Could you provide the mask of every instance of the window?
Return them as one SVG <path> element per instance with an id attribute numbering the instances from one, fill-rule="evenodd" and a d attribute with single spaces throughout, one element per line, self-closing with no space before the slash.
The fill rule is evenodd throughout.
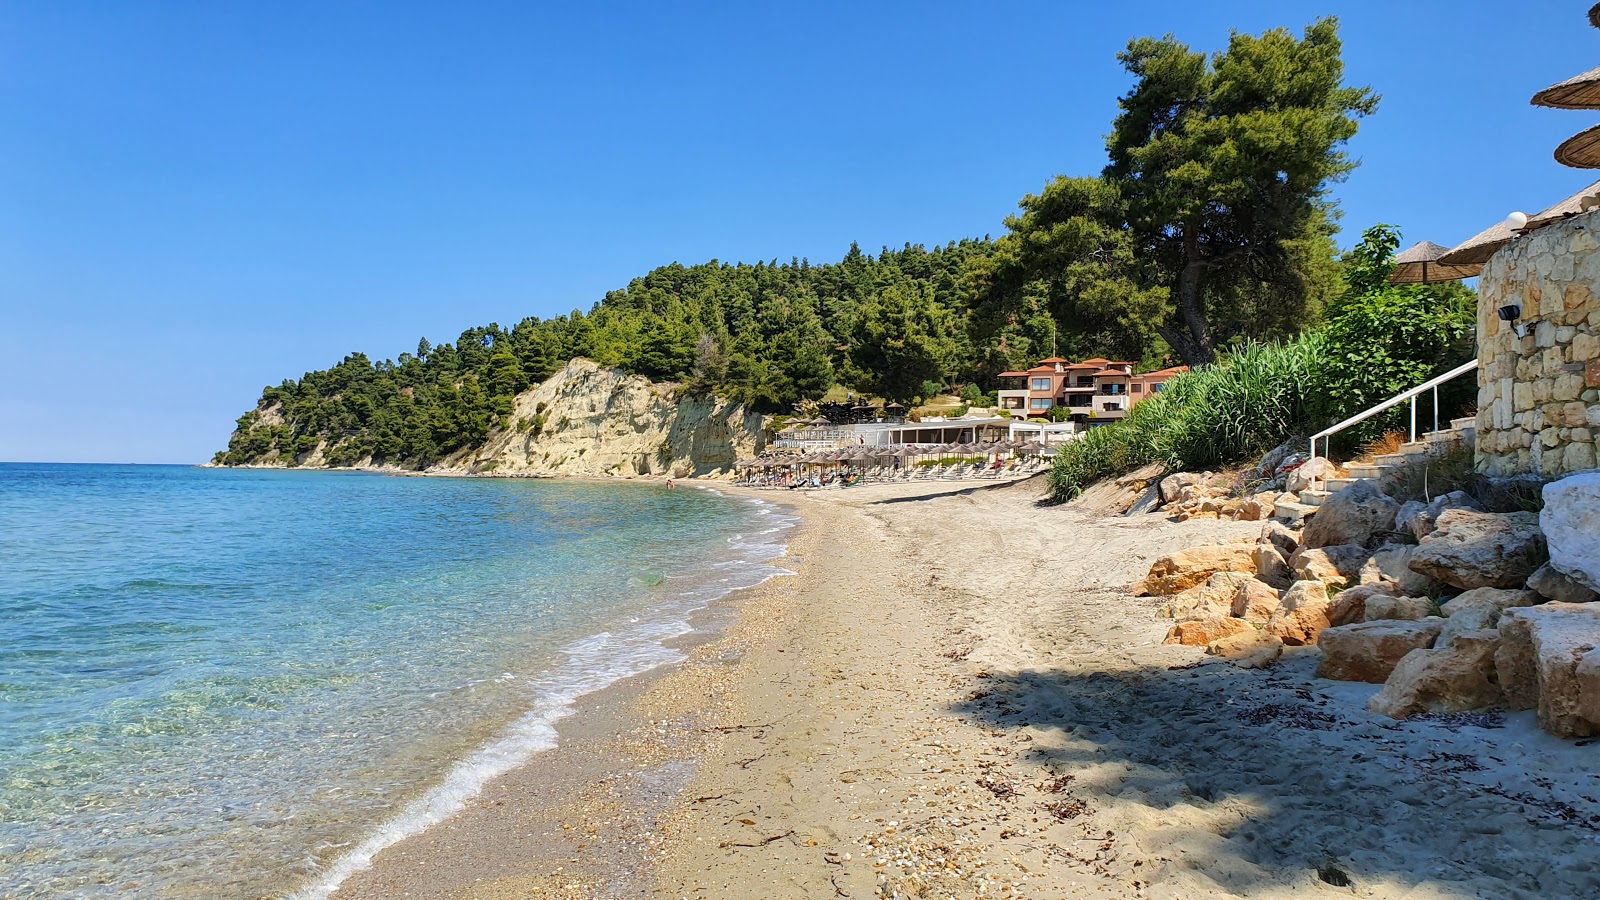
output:
<path id="1" fill-rule="evenodd" d="M 1132 384 L 1132 393 L 1143 393 L 1143 385 L 1138 383 Z"/>
<path id="2" fill-rule="evenodd" d="M 1035 398 L 1030 401 L 1030 407 L 1035 410 L 1043 410 L 1051 408 L 1053 401 L 1049 398 Z"/>
<path id="3" fill-rule="evenodd" d="M 1151 385 L 1150 389 L 1152 393 L 1161 392 L 1164 386 L 1164 383 L 1158 383 Z"/>
<path id="4" fill-rule="evenodd" d="M 1093 377 L 1087 377 L 1081 376 L 1077 378 L 1076 386 L 1081 387 L 1091 387 L 1094 385 L 1094 381 Z"/>
<path id="5" fill-rule="evenodd" d="M 1119 402 L 1108 402 L 1103 405 L 1103 409 L 1106 411 L 1120 411 L 1123 405 Z"/>
<path id="6" fill-rule="evenodd" d="M 1119 384 L 1105 384 L 1101 385 L 1099 393 L 1103 395 L 1120 395 L 1125 393 L 1125 385 Z"/>
<path id="7" fill-rule="evenodd" d="M 1052 378 L 1047 377 L 1041 377 L 1031 379 L 1031 389 L 1034 391 L 1050 391 Z"/>

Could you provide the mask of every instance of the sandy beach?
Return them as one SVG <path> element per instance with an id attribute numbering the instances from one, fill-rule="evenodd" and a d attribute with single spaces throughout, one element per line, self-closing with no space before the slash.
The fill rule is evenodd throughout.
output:
<path id="1" fill-rule="evenodd" d="M 1271 670 L 1244 670 L 1187 647 L 1165 646 L 1155 601 L 1128 590 L 1159 555 L 1197 544 L 1255 538 L 1261 523 L 1109 516 L 1085 508 L 1039 506 L 1039 480 L 1006 486 L 962 484 L 873 486 L 808 493 L 759 492 L 801 513 L 784 565 L 796 573 L 734 596 L 712 611 L 687 663 L 592 696 L 562 728 L 561 746 L 491 784 L 467 811 L 387 850 L 335 894 L 336 898 L 689 897 L 1313 897 L 1600 897 L 1600 782 L 1589 741 L 1563 742 L 1536 730 L 1531 713 L 1392 721 L 1364 710 L 1378 686 L 1315 680 L 1316 648 L 1291 648 Z"/>

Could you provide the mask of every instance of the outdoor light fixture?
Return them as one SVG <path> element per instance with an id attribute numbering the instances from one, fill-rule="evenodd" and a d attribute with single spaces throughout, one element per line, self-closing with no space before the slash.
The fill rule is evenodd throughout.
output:
<path id="1" fill-rule="evenodd" d="M 1508 304 L 1497 308 L 1497 315 L 1499 319 L 1511 324 L 1514 331 L 1519 338 L 1526 336 L 1526 325 L 1518 323 L 1521 313 L 1521 306 L 1517 304 Z"/>
<path id="2" fill-rule="evenodd" d="M 1514 211 L 1508 215 L 1504 221 L 1504 225 L 1509 229 L 1513 231 L 1521 230 L 1527 226 L 1529 219 L 1528 214 L 1518 211 Z"/>

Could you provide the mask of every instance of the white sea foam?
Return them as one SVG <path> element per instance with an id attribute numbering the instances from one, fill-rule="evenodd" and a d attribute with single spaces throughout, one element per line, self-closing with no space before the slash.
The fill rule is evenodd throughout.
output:
<path id="1" fill-rule="evenodd" d="M 355 848 L 338 858 L 314 881 L 290 894 L 286 900 L 325 900 L 350 876 L 370 867 L 376 854 L 458 813 L 493 779 L 521 765 L 540 752 L 554 748 L 558 742 L 557 722 L 573 713 L 578 699 L 630 677 L 686 658 L 665 643 L 692 631 L 690 616 L 718 598 L 792 572 L 769 562 L 786 551 L 778 539 L 746 540 L 740 535 L 728 543 L 742 551 L 742 559 L 708 564 L 709 569 L 741 569 L 745 577 L 722 578 L 683 593 L 657 610 L 661 617 L 650 621 L 635 621 L 619 631 L 604 631 L 573 642 L 563 649 L 568 664 L 534 679 L 534 706 L 496 738 L 450 768 L 440 783 L 415 799 L 365 837 Z M 781 534 L 798 520 L 757 498 L 761 515 L 778 515 L 781 524 L 759 533 L 763 536 Z"/>

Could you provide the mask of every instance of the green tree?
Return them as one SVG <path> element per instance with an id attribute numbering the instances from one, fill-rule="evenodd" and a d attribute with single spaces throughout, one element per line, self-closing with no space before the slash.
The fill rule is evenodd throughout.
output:
<path id="1" fill-rule="evenodd" d="M 1377 97 L 1367 88 L 1345 87 L 1336 19 L 1319 19 L 1298 39 L 1280 28 L 1256 36 L 1233 33 L 1227 49 L 1208 58 L 1169 36 L 1133 40 L 1118 58 L 1137 81 L 1123 98 L 1107 142 L 1110 163 L 1098 179 L 1056 179 L 1039 195 L 1025 198 L 1001 258 L 1017 265 L 1014 277 L 1045 277 L 1057 282 L 1056 303 L 1107 320 L 1131 340 L 1144 330 L 1158 333 L 1186 364 L 1209 363 L 1219 345 L 1237 336 L 1271 338 L 1295 333 L 1335 288 L 1329 184 L 1347 175 L 1356 165 L 1341 149 L 1357 130 L 1357 119 L 1376 110 Z"/>

